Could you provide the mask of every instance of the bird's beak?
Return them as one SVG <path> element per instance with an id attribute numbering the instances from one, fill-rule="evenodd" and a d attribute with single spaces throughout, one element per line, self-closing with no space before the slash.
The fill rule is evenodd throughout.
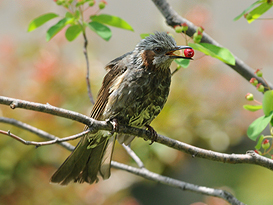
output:
<path id="1" fill-rule="evenodd" d="M 180 54 L 179 50 L 186 49 L 193 49 L 189 46 L 177 46 L 172 50 L 167 52 L 166 55 L 167 55 L 171 58 L 180 58 L 189 59 L 193 59 L 188 57 L 182 56 L 181 57 L 181 52 Z"/>

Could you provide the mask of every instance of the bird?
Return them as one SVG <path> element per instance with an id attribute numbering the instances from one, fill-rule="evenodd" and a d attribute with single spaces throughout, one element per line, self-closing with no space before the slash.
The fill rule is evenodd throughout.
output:
<path id="1" fill-rule="evenodd" d="M 74 150 L 58 169 L 51 178 L 51 182 L 66 185 L 72 181 L 80 183 L 86 182 L 90 184 L 99 181 L 99 174 L 104 180 L 110 177 L 110 165 L 116 139 L 120 143 L 129 144 L 135 137 L 117 133 L 118 125 L 125 125 L 138 128 L 146 128 L 156 136 L 156 132 L 150 125 L 154 118 L 159 114 L 167 100 L 169 93 L 171 81 L 171 73 L 170 66 L 173 60 L 179 58 L 192 59 L 181 55 L 175 51 L 192 48 L 188 46 L 177 46 L 174 38 L 165 32 L 155 32 L 139 42 L 133 50 L 109 62 L 105 67 L 107 72 L 103 80 L 101 89 L 99 91 L 97 99 L 92 109 L 90 117 L 102 121 L 110 121 L 113 126 L 113 132 L 102 130 L 92 134 L 87 134 L 81 138 Z"/>

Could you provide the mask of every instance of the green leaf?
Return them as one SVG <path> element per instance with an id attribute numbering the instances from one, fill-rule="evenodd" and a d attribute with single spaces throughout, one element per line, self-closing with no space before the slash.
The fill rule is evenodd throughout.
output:
<path id="1" fill-rule="evenodd" d="M 50 20 L 56 17 L 58 17 L 58 15 L 54 13 L 48 13 L 43 15 L 42 15 L 38 17 L 31 21 L 28 28 L 28 32 L 30 32 L 36 29 Z"/>
<path id="2" fill-rule="evenodd" d="M 254 122 L 250 123 L 252 124 L 248 127 L 247 134 L 250 139 L 255 141 L 257 138 L 266 127 L 268 125 L 272 118 L 273 114 L 273 112 L 271 112 L 268 116 L 264 116 L 257 118 Z"/>
<path id="3" fill-rule="evenodd" d="M 82 27 L 79 25 L 73 25 L 69 27 L 67 28 L 69 29 L 67 29 L 65 34 L 66 38 L 68 41 L 73 41 L 76 37 L 77 39 L 77 37 L 82 31 Z"/>
<path id="4" fill-rule="evenodd" d="M 112 33 L 109 27 L 106 26 L 98 22 L 93 21 L 93 22 L 88 23 L 87 25 L 90 29 L 96 33 L 102 38 L 108 42 L 112 35 Z"/>
<path id="5" fill-rule="evenodd" d="M 236 21 L 246 14 L 248 11 L 258 4 L 262 3 L 263 1 L 264 3 L 264 0 L 261 0 L 257 1 L 252 4 L 239 15 L 232 20 Z"/>
<path id="6" fill-rule="evenodd" d="M 144 39 L 150 35 L 152 34 L 148 33 L 143 33 L 141 34 L 140 35 L 141 39 Z"/>
<path id="7" fill-rule="evenodd" d="M 264 13 L 272 7 L 272 4 L 270 3 L 264 2 L 266 3 L 263 3 L 251 11 L 249 12 L 247 20 L 249 24 L 250 23 L 256 19 L 257 19 Z"/>
<path id="8" fill-rule="evenodd" d="M 249 111 L 250 111 L 254 112 L 258 110 L 263 109 L 263 106 L 261 105 L 244 105 L 243 108 Z"/>
<path id="9" fill-rule="evenodd" d="M 127 30 L 134 31 L 132 27 L 124 20 L 119 17 L 105 14 L 103 14 L 99 15 L 91 16 L 90 18 L 93 22 L 97 22 L 108 25 L 115 27 L 121 28 Z"/>
<path id="10" fill-rule="evenodd" d="M 66 12 L 65 17 L 68 18 L 73 18 L 74 17 L 72 13 L 68 12 Z"/>
<path id="11" fill-rule="evenodd" d="M 261 147 L 262 143 L 264 139 L 264 135 L 261 135 L 255 147 L 256 150 L 259 150 Z"/>
<path id="12" fill-rule="evenodd" d="M 263 111 L 265 115 L 266 116 L 270 114 L 273 110 L 273 90 L 268 90 L 270 91 L 266 91 L 264 94 L 262 103 L 263 107 Z"/>
<path id="13" fill-rule="evenodd" d="M 46 40 L 48 41 L 64 28 L 69 22 L 72 19 L 70 18 L 64 18 L 62 19 L 56 24 L 49 28 L 46 34 Z"/>
<path id="14" fill-rule="evenodd" d="M 184 68 L 187 68 L 189 66 L 190 62 L 190 60 L 188 59 L 176 59 L 175 62 L 179 65 Z"/>
<path id="15" fill-rule="evenodd" d="M 189 43 L 189 47 L 190 45 L 193 49 L 198 50 L 204 53 L 205 54 L 218 59 L 225 63 L 232 65 L 235 65 L 235 59 L 233 55 L 228 49 L 221 47 L 216 46 L 212 44 L 204 43 L 194 44 L 196 43 Z"/>

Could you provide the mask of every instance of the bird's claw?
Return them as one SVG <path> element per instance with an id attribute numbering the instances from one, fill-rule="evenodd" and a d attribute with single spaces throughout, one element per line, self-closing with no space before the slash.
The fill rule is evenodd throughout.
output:
<path id="1" fill-rule="evenodd" d="M 158 136 L 157 132 L 153 129 L 154 128 L 149 125 L 146 125 L 147 128 L 150 133 L 151 137 L 151 143 L 148 145 L 152 145 L 154 141 L 155 142 L 156 141 Z"/>
<path id="2" fill-rule="evenodd" d="M 108 121 L 112 126 L 113 127 L 111 133 L 112 134 L 119 131 L 119 127 L 118 120 L 116 118 L 112 119 L 108 120 Z"/>

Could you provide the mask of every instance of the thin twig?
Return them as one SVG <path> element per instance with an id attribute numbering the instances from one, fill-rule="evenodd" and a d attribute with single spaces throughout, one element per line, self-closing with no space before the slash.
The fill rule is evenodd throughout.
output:
<path id="1" fill-rule="evenodd" d="M 118 162 L 112 161 L 111 164 L 112 167 L 120 169 L 134 174 L 150 180 L 158 182 L 162 184 L 168 185 L 183 190 L 191 191 L 197 193 L 221 198 L 229 202 L 230 204 L 235 205 L 243 205 L 245 204 L 241 202 L 237 199 L 231 194 L 229 192 L 218 189 L 208 188 L 209 187 L 200 186 L 188 183 L 181 181 L 168 177 L 163 176 L 150 171 L 144 168 L 137 168 L 122 164 Z"/>
<path id="2" fill-rule="evenodd" d="M 90 73 L 89 62 L 87 50 L 88 41 L 86 35 L 85 31 L 83 30 L 84 45 L 83 49 L 84 57 L 85 55 L 86 65 L 87 66 L 86 69 L 87 69 L 86 76 L 86 80 L 88 92 L 88 95 L 91 102 L 93 104 L 95 103 L 94 100 L 91 89 L 90 81 L 89 77 Z"/>
<path id="3" fill-rule="evenodd" d="M 55 137 L 55 139 L 43 142 L 27 141 L 18 136 L 14 134 L 9 131 L 6 131 L 0 130 L 0 133 L 11 137 L 16 140 L 26 145 L 35 145 L 36 149 L 37 148 L 41 146 L 50 145 L 58 143 L 62 143 L 62 142 L 74 140 L 81 137 L 89 132 L 89 130 L 86 130 L 80 133 L 67 137 L 63 138 L 59 138 Z M 70 150 L 72 148 L 70 147 L 64 147 Z"/>
<path id="4" fill-rule="evenodd" d="M 55 136 L 37 128 L 30 125 L 14 119 L 4 117 L 0 117 L 0 122 L 10 124 L 14 126 L 18 127 L 25 130 L 37 135 L 38 136 L 42 138 L 52 140 L 56 139 L 56 136 Z M 59 142 L 59 146 L 60 145 L 67 149 L 71 151 L 73 150 L 73 146 L 70 144 L 66 142 Z"/>
<path id="5" fill-rule="evenodd" d="M 93 119 L 88 117 L 85 115 L 75 112 L 61 108 L 56 107 L 49 104 L 44 104 L 31 102 L 23 100 L 12 98 L 1 96 L 0 97 L 0 104 L 8 105 L 11 109 L 21 108 L 29 110 L 37 111 L 39 112 L 51 114 L 57 116 L 62 117 L 76 121 L 84 124 L 88 126 L 93 125 L 91 124 L 95 121 Z M 111 129 L 111 126 L 109 126 L 109 129 Z M 102 123 L 105 124 L 105 122 Z"/>
<path id="6" fill-rule="evenodd" d="M 122 144 L 122 145 L 127 152 L 137 164 L 139 168 L 143 168 L 145 167 L 143 162 L 141 160 L 136 154 L 130 147 L 130 146 Z"/>

